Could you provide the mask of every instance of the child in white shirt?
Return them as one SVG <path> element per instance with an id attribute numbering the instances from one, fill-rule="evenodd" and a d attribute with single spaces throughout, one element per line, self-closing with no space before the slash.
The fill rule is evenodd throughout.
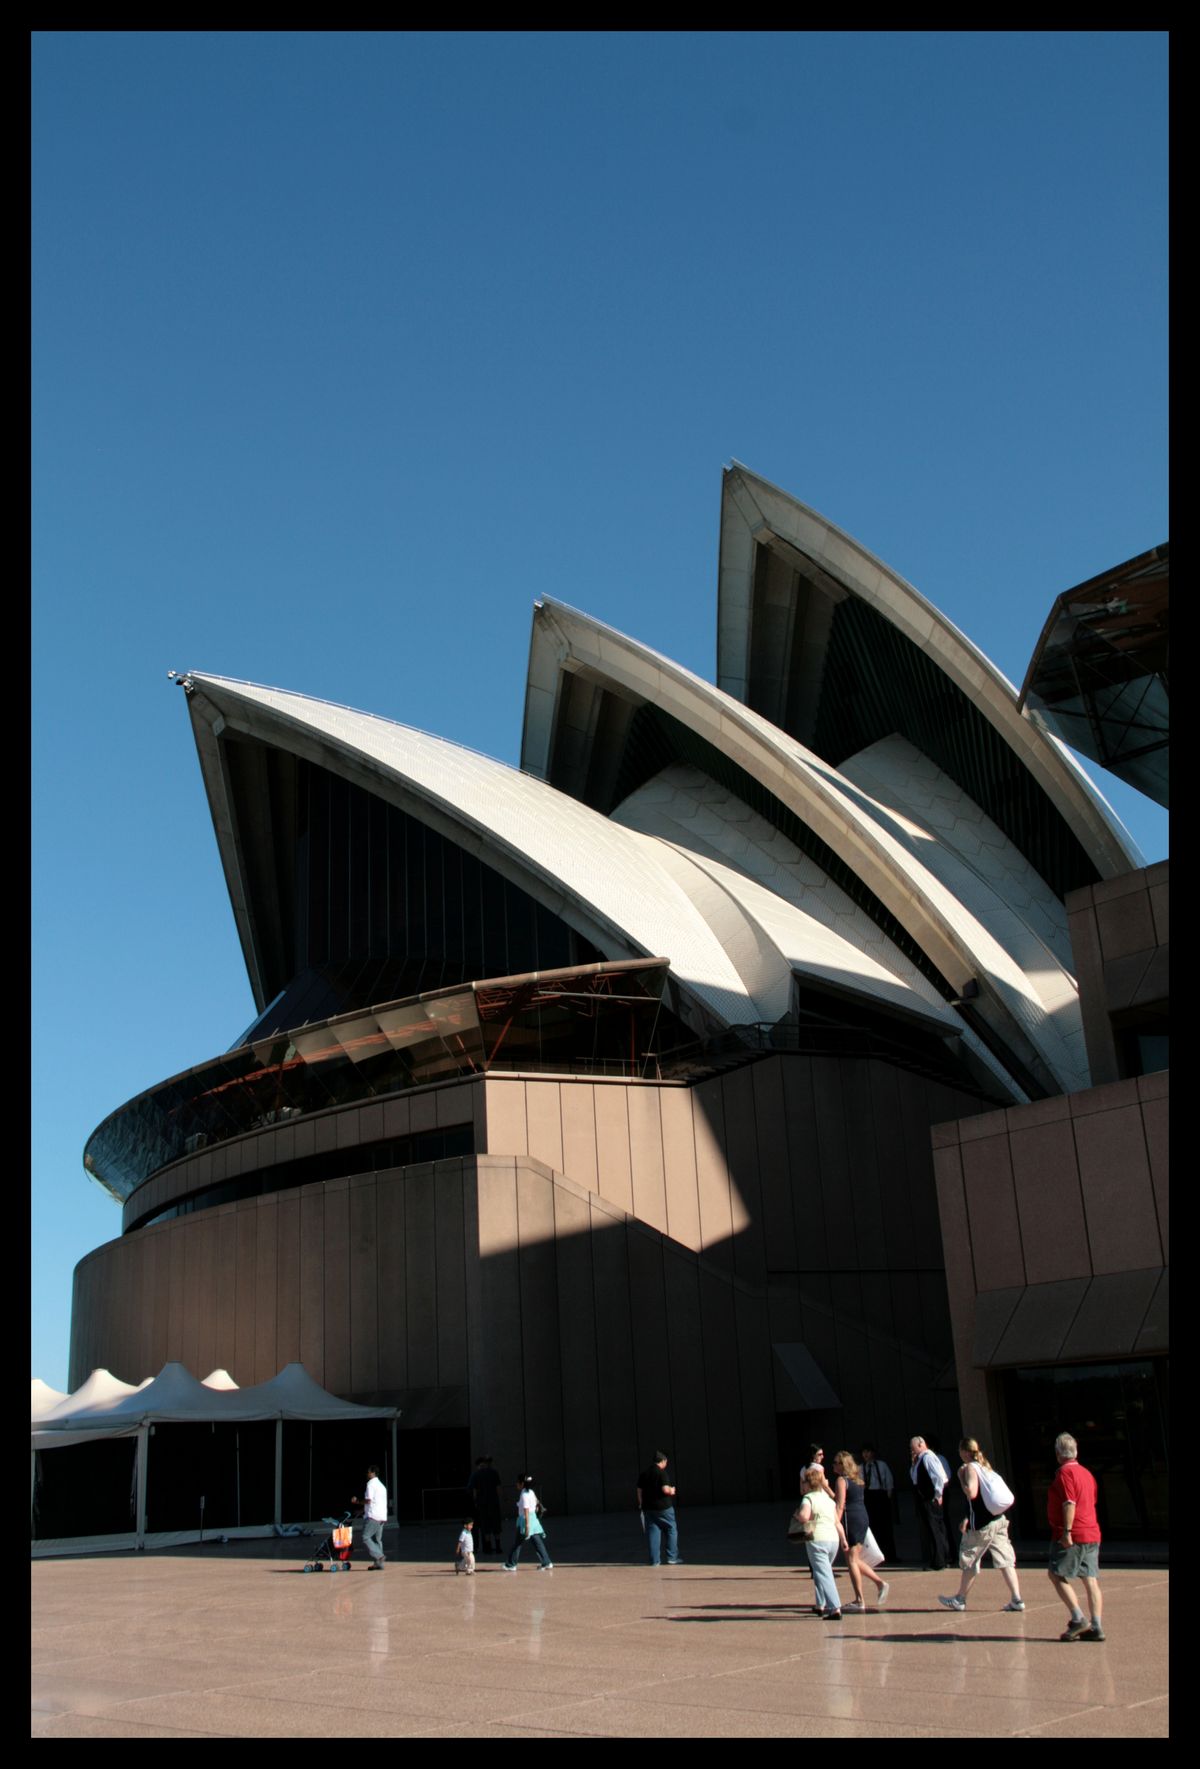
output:
<path id="1" fill-rule="evenodd" d="M 455 1555 L 455 1573 L 465 1572 L 469 1577 L 475 1573 L 475 1560 L 473 1530 L 473 1519 L 465 1519 L 457 1541 Z"/>

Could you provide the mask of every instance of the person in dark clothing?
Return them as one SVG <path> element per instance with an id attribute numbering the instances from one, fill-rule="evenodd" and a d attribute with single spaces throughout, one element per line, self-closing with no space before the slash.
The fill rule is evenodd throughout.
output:
<path id="1" fill-rule="evenodd" d="M 481 1456 L 476 1459 L 475 1467 L 467 1483 L 467 1491 L 471 1494 L 476 1523 L 479 1531 L 481 1552 L 501 1550 L 501 1514 L 500 1493 L 501 1481 L 490 1456 Z"/>
<path id="2" fill-rule="evenodd" d="M 864 1444 L 860 1452 L 860 1461 L 867 1509 L 871 1530 L 887 1563 L 894 1564 L 897 1557 L 893 1522 L 894 1480 L 889 1466 L 876 1456 L 874 1445 Z"/>
<path id="3" fill-rule="evenodd" d="M 664 1451 L 657 1450 L 650 1465 L 637 1478 L 637 1503 L 643 1519 L 649 1562 L 653 1566 L 659 1566 L 661 1552 L 664 1546 L 668 1565 L 679 1565 L 678 1539 L 675 1510 L 676 1487 L 666 1481 L 665 1473 L 669 1459 Z"/>

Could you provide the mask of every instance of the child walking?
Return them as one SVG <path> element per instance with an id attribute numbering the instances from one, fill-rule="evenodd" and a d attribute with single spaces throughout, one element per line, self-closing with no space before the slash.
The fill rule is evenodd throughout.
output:
<path id="1" fill-rule="evenodd" d="M 456 1545 L 455 1556 L 455 1574 L 462 1572 L 469 1576 L 473 1575 L 475 1571 L 474 1537 L 473 1533 L 474 1519 L 464 1519 Z"/>

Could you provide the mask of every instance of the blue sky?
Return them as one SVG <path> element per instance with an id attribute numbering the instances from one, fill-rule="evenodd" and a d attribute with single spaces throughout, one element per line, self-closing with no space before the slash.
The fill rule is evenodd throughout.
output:
<path id="1" fill-rule="evenodd" d="M 51 34 L 35 35 L 33 53 L 33 289 L 34 989 L 32 1374 L 65 1385 L 72 1266 L 120 1228 L 117 1211 L 80 1167 L 86 1135 L 125 1098 L 229 1045 L 253 1012 L 183 704 L 167 669 L 222 672 L 354 704 L 516 760 L 532 601 L 544 593 L 570 601 L 711 677 L 714 667 L 719 469 L 735 457 L 823 512 L 912 581 L 1018 682 L 1056 593 L 1166 538 L 1166 38 L 1159 34 Z M 1099 781 L 1151 859 L 1166 853 L 1165 817 L 1105 776 Z"/>

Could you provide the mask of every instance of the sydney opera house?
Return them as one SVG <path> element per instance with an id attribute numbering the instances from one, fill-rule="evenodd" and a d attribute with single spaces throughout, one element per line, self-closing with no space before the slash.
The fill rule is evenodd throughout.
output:
<path id="1" fill-rule="evenodd" d="M 667 1445 L 690 1503 L 790 1494 L 801 1445 L 874 1441 L 895 1465 L 914 1430 L 956 1440 L 965 1415 L 1017 1448 L 1049 1400 L 1036 1371 L 1082 1370 L 1090 1417 L 1127 1412 L 1130 1383 L 1160 1406 L 1162 1251 L 1153 1129 L 1142 1135 L 1145 1186 L 1130 1205 L 1127 1171 L 1091 1185 L 1080 1100 L 1108 1097 L 1089 1117 L 1152 1124 L 1167 1081 L 1152 1058 L 1099 1077 L 1071 939 L 1083 905 L 1165 904 L 1165 868 L 1143 871 L 1127 835 L 1060 741 L 1023 713 L 1012 685 L 910 585 L 817 514 L 739 466 L 723 477 L 716 685 L 571 607 L 545 599 L 534 608 L 520 769 L 385 719 L 273 688 L 193 672 L 182 681 L 257 1018 L 233 1048 L 122 1105 L 89 1138 L 85 1167 L 123 1206 L 122 1234 L 81 1261 L 75 1276 L 71 1386 L 99 1365 L 134 1383 L 172 1360 L 256 1384 L 293 1360 L 340 1397 L 401 1408 L 402 1490 L 453 1483 L 480 1452 L 514 1475 L 529 1464 L 558 1510 L 624 1507 L 650 1448 Z M 1080 1225 L 1067 1271 L 1054 1262 L 1066 1220 Z M 1041 1170 L 1026 1152 L 1047 1128 L 1058 1137 Z M 1095 1252 L 1116 1213 L 1122 1229 L 1108 1264 Z M 1025 1503 L 1042 1476 L 1020 1468 Z"/>

